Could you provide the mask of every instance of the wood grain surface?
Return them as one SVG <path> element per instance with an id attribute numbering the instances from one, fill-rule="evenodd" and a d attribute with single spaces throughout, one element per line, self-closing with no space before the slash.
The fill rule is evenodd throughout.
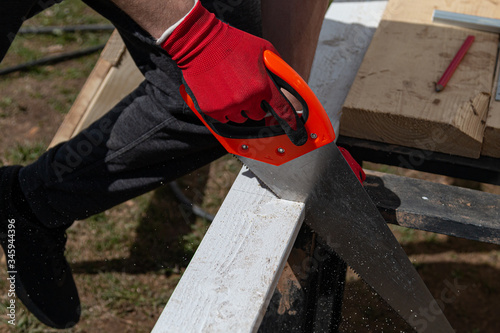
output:
<path id="1" fill-rule="evenodd" d="M 384 14 L 383 19 L 376 32 L 344 105 L 340 131 L 342 135 L 476 158 L 480 155 L 489 107 L 498 43 L 498 35 L 432 23 L 432 10 L 438 9 L 475 14 L 484 14 L 483 1 L 430 1 L 390 0 Z M 467 36 L 472 34 L 477 38 L 449 82 L 444 91 L 437 93 L 433 88 Z"/>

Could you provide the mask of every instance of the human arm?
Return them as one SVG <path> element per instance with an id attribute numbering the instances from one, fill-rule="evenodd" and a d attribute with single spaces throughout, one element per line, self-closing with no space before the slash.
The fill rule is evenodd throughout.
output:
<path id="1" fill-rule="evenodd" d="M 306 81 L 309 77 L 324 16 L 329 5 L 330 0 L 261 0 L 263 33 L 263 37 L 268 40 L 278 49 L 283 59 L 289 63 Z M 361 183 L 367 178 L 362 168 L 345 148 L 340 147 L 338 148 Z M 289 96 L 296 109 L 299 102 L 294 100 L 293 96 Z"/>
<path id="2" fill-rule="evenodd" d="M 159 39 L 166 30 L 180 20 L 193 8 L 195 1 L 193 0 L 112 0 L 113 3 L 124 12 L 155 39 Z"/>
<path id="3" fill-rule="evenodd" d="M 306 81 L 308 80 L 324 16 L 329 4 L 329 0 L 261 0 L 263 38 L 271 42 L 280 53 L 281 57 L 297 71 Z"/>

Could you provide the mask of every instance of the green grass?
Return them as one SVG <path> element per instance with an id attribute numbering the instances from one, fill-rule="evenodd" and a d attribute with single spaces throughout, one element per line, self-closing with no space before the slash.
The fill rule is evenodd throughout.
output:
<path id="1" fill-rule="evenodd" d="M 9 106 L 12 105 L 13 101 L 12 98 L 7 96 L 8 97 L 3 97 L 0 101 L 0 107 L 4 108 Z"/>
<path id="2" fill-rule="evenodd" d="M 110 36 L 110 32 L 60 32 L 53 34 L 18 34 L 14 40 L 9 50 L 8 55 L 1 65 L 0 68 L 2 68 L 37 59 L 57 53 L 90 47 L 105 43 Z M 56 26 L 90 24 L 97 24 L 110 23 L 108 21 L 87 7 L 83 2 L 75 0 L 67 0 L 59 4 L 54 6 L 27 20 L 23 26 L 37 27 L 44 26 Z M 45 67 L 38 67 L 30 70 L 29 73 L 40 80 L 44 80 L 50 77 L 53 73 Z"/>
<path id="3" fill-rule="evenodd" d="M 30 19 L 29 25 L 39 26 L 37 25 L 50 26 L 74 25 L 81 24 L 94 24 L 108 22 L 102 16 L 98 15 L 81 1 L 75 0 L 67 0 L 56 6 L 53 6 L 47 10 Z"/>
<path id="4" fill-rule="evenodd" d="M 417 230 L 399 226 L 395 225 L 390 225 L 391 230 L 393 230 L 397 236 L 397 237 L 401 244 L 406 244 L 411 243 L 416 241 L 416 237 L 418 233 L 418 231 Z"/>
<path id="5" fill-rule="evenodd" d="M 186 256 L 192 257 L 200 244 L 204 236 L 210 225 L 210 224 L 206 219 L 199 218 L 191 227 L 191 232 L 181 237 L 182 252 L 184 252 Z"/>
<path id="6" fill-rule="evenodd" d="M 27 142 L 23 144 L 19 144 L 9 149 L 5 155 L 5 158 L 12 164 L 18 164 L 25 165 L 30 163 L 36 160 L 47 148 L 45 144 L 38 142 L 31 142 L 27 141 Z"/>

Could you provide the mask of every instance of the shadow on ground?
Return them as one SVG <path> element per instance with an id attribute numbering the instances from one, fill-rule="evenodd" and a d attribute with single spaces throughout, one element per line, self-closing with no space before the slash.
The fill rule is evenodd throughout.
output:
<path id="1" fill-rule="evenodd" d="M 152 271 L 163 271 L 167 274 L 178 272 L 189 263 L 209 222 L 195 216 L 188 207 L 180 202 L 168 186 L 163 186 L 155 191 L 146 209 L 142 214 L 136 232 L 135 240 L 129 249 L 129 258 L 77 262 L 72 265 L 73 274 L 97 274 L 107 272 L 119 272 L 133 274 L 146 273 Z M 179 180 L 179 184 L 182 189 L 189 188 L 184 194 L 191 200 L 198 203 L 202 200 L 208 174 L 208 168 L 203 168 L 196 173 L 196 177 L 185 177 Z"/>
<path id="2" fill-rule="evenodd" d="M 500 306 L 500 270 L 487 263 L 489 255 L 498 257 L 500 246 L 451 237 L 447 237 L 445 241 L 437 243 L 423 242 L 412 243 L 405 245 L 404 249 L 409 256 L 418 256 L 418 261 L 414 265 L 451 324 L 457 333 L 497 333 L 500 326 L 500 317 L 495 314 Z M 406 323 L 377 295 L 361 280 L 353 276 L 347 280 L 344 297 L 342 332 L 411 332 Z M 429 309 L 421 309 L 421 315 L 429 321 L 435 318 Z M 458 256 L 468 258 L 459 262 L 455 261 Z M 425 325 L 425 320 L 421 320 L 420 326 Z M 498 259 L 490 258 L 494 263 Z"/>

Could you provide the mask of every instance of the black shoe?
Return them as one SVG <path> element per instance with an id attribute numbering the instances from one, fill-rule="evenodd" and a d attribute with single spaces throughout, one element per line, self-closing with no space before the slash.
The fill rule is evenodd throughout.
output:
<path id="1" fill-rule="evenodd" d="M 0 167 L 0 241 L 6 256 L 8 278 L 15 277 L 15 291 L 18 297 L 28 309 L 32 313 L 43 323 L 54 328 L 68 328 L 73 326 L 80 320 L 80 301 L 70 268 L 64 256 L 66 240 L 65 229 L 50 229 L 43 226 L 30 211 L 20 190 L 17 176 L 20 168 L 19 166 Z"/>

